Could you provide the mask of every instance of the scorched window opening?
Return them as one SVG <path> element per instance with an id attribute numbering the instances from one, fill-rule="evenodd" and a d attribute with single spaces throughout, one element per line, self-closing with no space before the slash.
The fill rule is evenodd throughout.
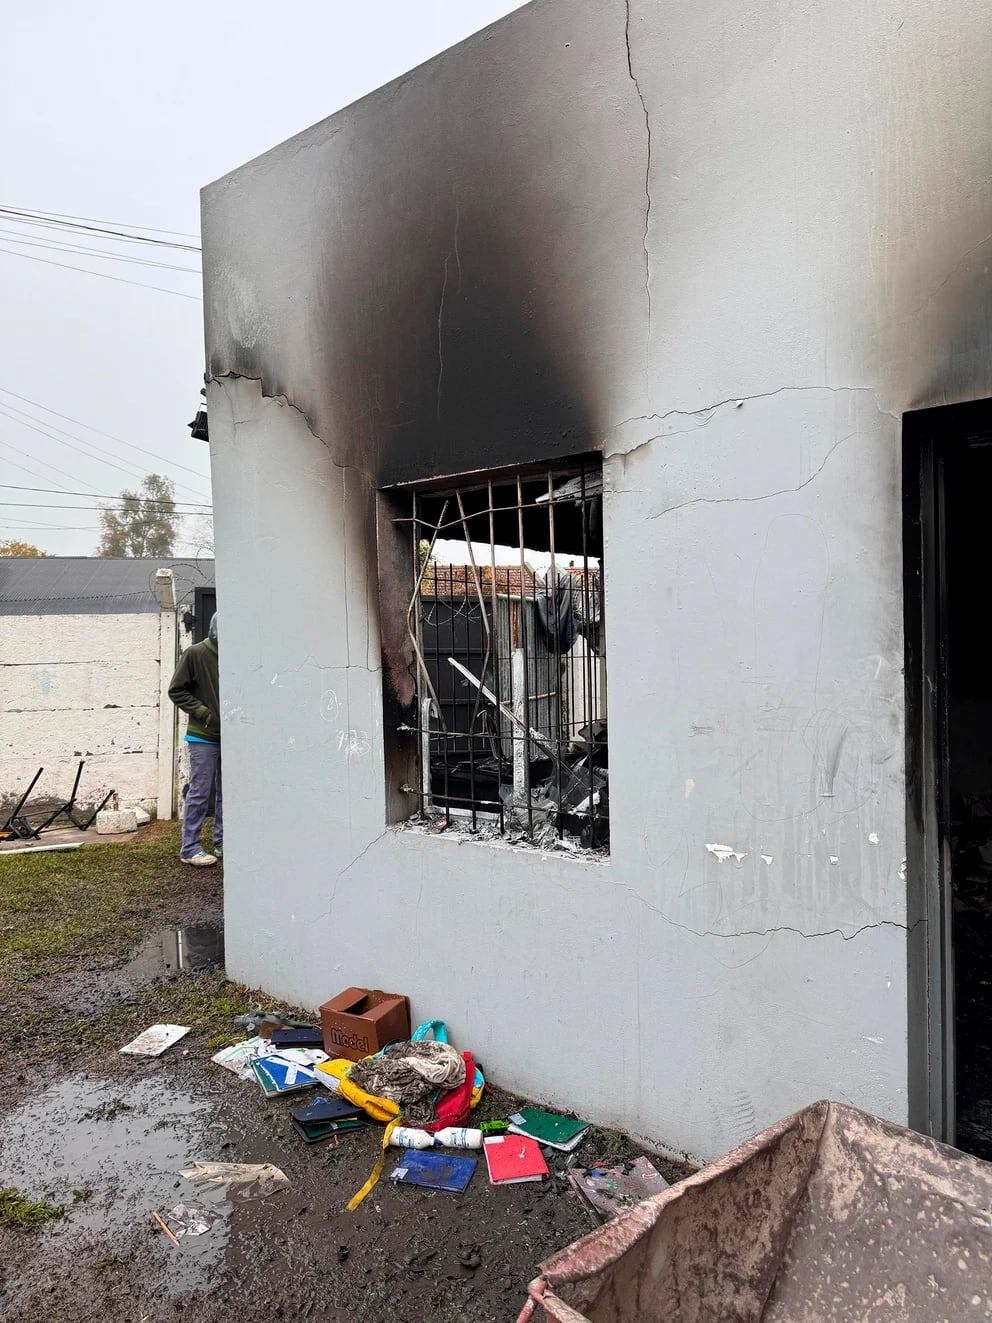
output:
<path id="1" fill-rule="evenodd" d="M 405 729 L 416 741 L 419 772 L 416 817 L 440 831 L 453 825 L 487 836 L 499 835 L 544 846 L 609 850 L 609 812 L 601 462 L 596 458 L 545 471 L 528 470 L 491 479 L 471 478 L 442 490 L 415 489 L 408 493 L 413 555 L 413 591 L 407 622 L 416 662 L 416 713 Z"/>

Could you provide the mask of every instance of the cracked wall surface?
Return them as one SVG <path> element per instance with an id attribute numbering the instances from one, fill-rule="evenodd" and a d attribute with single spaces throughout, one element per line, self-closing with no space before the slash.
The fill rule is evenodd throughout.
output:
<path id="1" fill-rule="evenodd" d="M 905 409 L 992 394 L 987 136 L 992 38 L 979 0 L 873 6 L 768 0 L 756 5 L 541 0 L 203 191 L 204 270 L 218 589 L 223 600 L 228 962 L 237 977 L 312 1006 L 353 982 L 408 991 L 418 1017 L 443 1016 L 500 1083 L 707 1158 L 774 1118 L 826 1094 L 904 1122 L 907 1115 L 907 957 L 900 426 Z M 398 795 L 383 722 L 383 675 L 376 557 L 376 489 L 392 482 L 584 451 L 603 452 L 610 672 L 612 858 L 605 865 L 393 831 L 387 799 Z"/>

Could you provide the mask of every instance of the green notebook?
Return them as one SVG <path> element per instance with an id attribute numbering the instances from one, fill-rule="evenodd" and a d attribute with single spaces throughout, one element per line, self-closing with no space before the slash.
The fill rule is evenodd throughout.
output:
<path id="1" fill-rule="evenodd" d="M 510 1131 L 534 1139 L 540 1144 L 565 1152 L 571 1152 L 580 1144 L 589 1128 L 588 1122 L 548 1112 L 538 1108 L 526 1107 L 509 1117 Z"/>

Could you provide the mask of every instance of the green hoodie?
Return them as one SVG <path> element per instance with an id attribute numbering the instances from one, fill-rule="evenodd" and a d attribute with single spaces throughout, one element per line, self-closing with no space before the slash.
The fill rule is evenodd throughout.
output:
<path id="1" fill-rule="evenodd" d="M 188 734 L 212 742 L 220 742 L 220 711 L 217 644 L 209 638 L 200 643 L 190 646 L 183 654 L 170 684 L 169 697 L 177 707 L 189 714 Z"/>

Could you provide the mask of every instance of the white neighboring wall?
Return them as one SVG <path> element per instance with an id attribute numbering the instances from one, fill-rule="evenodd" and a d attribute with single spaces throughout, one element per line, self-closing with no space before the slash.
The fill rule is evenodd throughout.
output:
<path id="1" fill-rule="evenodd" d="M 83 803 L 100 799 L 111 789 L 117 790 L 123 802 L 158 809 L 158 775 L 160 667 L 160 612 L 141 614 L 0 616 L 0 804 L 20 795 L 40 765 L 45 769 L 35 794 L 46 797 L 68 797 L 79 759 L 86 759 L 79 795 Z"/>

